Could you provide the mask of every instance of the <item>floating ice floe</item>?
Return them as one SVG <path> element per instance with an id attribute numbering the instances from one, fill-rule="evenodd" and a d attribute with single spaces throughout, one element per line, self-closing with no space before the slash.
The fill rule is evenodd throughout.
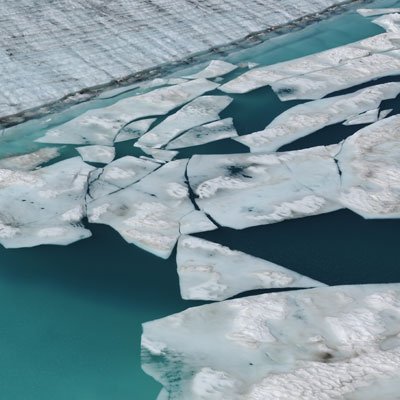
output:
<path id="1" fill-rule="evenodd" d="M 165 387 L 161 397 L 171 400 L 245 400 L 294 400 L 349 399 L 375 400 L 379 398 L 395 399 L 398 393 L 400 378 L 400 284 L 382 285 L 338 286 L 260 295 L 192 308 L 178 314 L 144 324 L 142 340 L 142 368 Z"/>
<path id="2" fill-rule="evenodd" d="M 90 174 L 88 193 L 89 199 L 92 200 L 106 195 L 124 188 L 138 181 L 161 166 L 158 163 L 130 156 L 125 156 L 112 162 L 103 168 L 97 169 Z"/>
<path id="3" fill-rule="evenodd" d="M 178 153 L 177 151 L 167 150 L 148 147 L 142 146 L 140 146 L 140 148 L 143 152 L 152 157 L 156 160 L 163 162 L 167 162 L 172 160 Z"/>
<path id="4" fill-rule="evenodd" d="M 203 79 L 199 79 L 178 85 L 165 87 L 151 91 L 147 93 L 127 98 L 119 101 L 112 105 L 98 109 L 92 109 L 77 117 L 57 127 L 46 132 L 44 136 L 36 140 L 37 142 L 48 143 L 85 144 L 113 145 L 115 138 L 123 127 L 134 120 L 159 115 L 163 115 L 205 93 L 218 87 L 218 84 Z"/>
<path id="5" fill-rule="evenodd" d="M 211 79 L 223 76 L 237 69 L 237 66 L 227 62 L 220 60 L 212 60 L 206 68 L 201 71 L 197 73 L 192 75 L 186 76 L 183 78 L 194 79 L 204 78 L 207 79 Z"/>
<path id="6" fill-rule="evenodd" d="M 211 231 L 217 229 L 217 227 L 207 216 L 204 212 L 198 210 L 194 210 L 188 214 L 183 217 L 180 221 L 180 234 L 190 234 L 200 232 L 204 232 Z"/>
<path id="7" fill-rule="evenodd" d="M 380 17 L 373 20 L 372 22 L 380 26 L 386 30 L 388 32 L 400 33 L 400 14 L 398 13 L 396 14 L 392 14 L 384 15 Z"/>
<path id="8" fill-rule="evenodd" d="M 81 225 L 80 221 L 85 215 L 85 199 L 88 177 L 93 168 L 82 161 L 80 157 L 74 157 L 34 171 L 15 171 L 7 169 L 0 169 L 0 243 L 7 248 L 28 247 L 44 244 L 54 244 L 65 245 L 88 237 L 92 234 Z"/>
<path id="9" fill-rule="evenodd" d="M 270 85 L 282 101 L 298 99 L 319 99 L 330 93 L 344 89 L 382 77 L 400 74 L 400 34 L 391 32 L 378 35 L 353 43 L 300 58 L 264 67 L 253 69 L 232 80 L 221 86 L 220 90 L 229 93 L 245 93 L 264 86 Z"/>
<path id="10" fill-rule="evenodd" d="M 88 204 L 88 214 L 89 222 L 107 224 L 117 230 L 126 241 L 134 244 L 149 252 L 167 259 L 171 253 L 180 234 L 180 220 L 195 209 L 189 197 L 189 190 L 186 183 L 185 173 L 188 160 L 176 160 L 164 165 L 138 182 L 116 192 L 93 201 Z"/>
<path id="11" fill-rule="evenodd" d="M 117 143 L 134 139 L 136 139 L 142 135 L 147 132 L 150 127 L 156 120 L 156 118 L 151 118 L 147 119 L 144 119 L 132 122 L 123 127 L 116 137 L 114 142 Z"/>
<path id="12" fill-rule="evenodd" d="M 345 124 L 368 123 L 374 122 L 378 120 L 378 107 L 383 100 L 395 98 L 400 92 L 400 83 L 395 82 L 368 87 L 349 94 L 313 101 L 298 105 L 287 110 L 274 119 L 264 130 L 239 137 L 235 140 L 249 147 L 251 152 L 266 152 L 275 151 L 284 145 L 318 130 L 324 127 L 347 120 Z"/>
<path id="13" fill-rule="evenodd" d="M 180 134 L 194 127 L 208 123 L 219 119 L 219 114 L 231 103 L 233 99 L 227 96 L 201 96 L 183 107 L 174 114 L 168 117 L 158 125 L 145 134 L 136 142 L 135 146 L 142 147 L 150 147 L 159 148 L 163 146 Z"/>
<path id="14" fill-rule="evenodd" d="M 340 202 L 346 207 L 367 218 L 400 218 L 400 115 L 395 115 L 363 128 L 345 140 L 340 151 L 337 155 L 338 164 L 342 172 L 341 183 Z"/>
<path id="15" fill-rule="evenodd" d="M 85 146 L 76 148 L 76 149 L 84 161 L 88 162 L 108 164 L 114 159 L 115 155 L 115 148 L 111 146 L 93 145 L 91 146 Z"/>
<path id="16" fill-rule="evenodd" d="M 181 236 L 178 242 L 177 253 L 177 262 L 181 293 L 183 299 L 198 300 L 223 300 L 245 291 L 261 289 L 296 287 L 308 287 L 325 286 L 319 282 L 275 264 L 206 240 L 189 236 Z"/>
<path id="17" fill-rule="evenodd" d="M 49 147 L 45 148 L 42 148 L 33 152 L 25 154 L 14 156 L 7 157 L 0 160 L 0 169 L 4 169 L 24 171 L 28 171 L 33 170 L 39 166 L 59 156 L 59 149 L 54 147 Z"/>
<path id="18" fill-rule="evenodd" d="M 205 144 L 211 142 L 238 136 L 237 132 L 233 124 L 232 118 L 228 118 L 217 121 L 190 129 L 177 138 L 171 141 L 166 147 L 168 149 L 177 149 Z"/>
<path id="19" fill-rule="evenodd" d="M 361 8 L 356 11 L 361 15 L 365 17 L 369 17 L 374 16 L 388 14 L 396 13 L 400 13 L 400 8 L 385 8 L 369 9 Z"/>
<path id="20" fill-rule="evenodd" d="M 288 219 L 318 214 L 335 210 L 342 207 L 336 200 L 340 186 L 340 177 L 332 153 L 337 152 L 336 148 L 327 148 L 322 146 L 314 148 L 284 153 L 272 154 L 197 155 L 189 160 L 187 171 L 189 183 L 197 198 L 195 200 L 200 209 L 207 213 L 220 225 L 238 229 L 277 222 Z"/>

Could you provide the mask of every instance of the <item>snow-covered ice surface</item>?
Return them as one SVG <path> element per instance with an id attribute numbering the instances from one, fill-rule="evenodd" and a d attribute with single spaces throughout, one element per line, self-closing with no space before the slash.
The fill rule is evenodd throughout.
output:
<path id="1" fill-rule="evenodd" d="M 28 171 L 32 170 L 41 165 L 53 159 L 58 157 L 60 154 L 58 148 L 52 147 L 45 147 L 30 153 L 20 155 L 7 157 L 0 159 L 0 168 L 2 169 L 15 170 Z"/>
<path id="2" fill-rule="evenodd" d="M 150 118 L 138 120 L 124 126 L 118 134 L 115 139 L 115 143 L 136 139 L 142 135 L 147 132 L 150 127 L 156 120 L 156 118 Z"/>
<path id="3" fill-rule="evenodd" d="M 223 76 L 237 69 L 237 66 L 227 62 L 219 60 L 212 60 L 207 66 L 207 67 L 195 74 L 187 76 L 184 78 L 192 79 L 196 79 L 200 78 L 211 79 Z"/>
<path id="4" fill-rule="evenodd" d="M 375 400 L 383 397 L 384 393 L 394 393 L 400 379 L 400 284 L 388 284 L 386 285 L 346 286 L 330 287 L 263 295 L 233 300 L 192 308 L 178 314 L 144 324 L 142 340 L 143 369 L 163 385 L 171 400 L 219 400 L 223 399 L 238 400 L 328 400 L 351 399 Z M 398 397 L 385 397 L 392 400 Z"/>
<path id="5" fill-rule="evenodd" d="M 344 89 L 382 77 L 400 74 L 400 33 L 387 32 L 364 39 L 360 41 L 300 58 L 264 67 L 253 69 L 245 73 L 221 86 L 220 90 L 229 93 L 245 93 L 264 86 L 270 85 L 277 94 L 281 100 L 306 99 L 319 99 L 330 93 Z"/>
<path id="6" fill-rule="evenodd" d="M 0 5 L 3 17 L 0 23 L 0 75 L 8 78 L 2 81 L 0 96 L 0 118 L 58 100 L 74 92 L 120 80 L 133 74 L 170 62 L 174 62 L 198 53 L 242 39 L 250 34 L 285 24 L 302 17 L 320 12 L 331 6 L 344 3 L 344 0 L 327 0 L 299 1 L 294 8 L 291 0 L 283 0 L 278 3 L 273 0 L 253 1 L 249 4 L 238 0 L 219 2 L 212 0 L 203 0 L 200 4 L 187 0 L 120 0 L 109 2 L 78 0 L 64 0 L 56 2 L 24 0 L 13 2 L 1 0 Z"/>
<path id="7" fill-rule="evenodd" d="M 321 283 L 275 264 L 206 240 L 190 236 L 181 236 L 178 243 L 177 252 L 177 264 L 182 298 L 194 300 L 223 300 L 242 292 L 257 289 L 284 288 L 289 287 L 312 287 L 321 286 Z"/>
<path id="8" fill-rule="evenodd" d="M 76 149 L 84 161 L 88 162 L 108 164 L 114 159 L 115 155 L 115 148 L 111 146 L 91 145 L 93 146 L 83 146 Z"/>
<path id="9" fill-rule="evenodd" d="M 368 123 L 374 122 L 378 120 L 378 108 L 381 102 L 386 99 L 395 98 L 400 92 L 400 83 L 395 82 L 368 87 L 346 95 L 331 97 L 325 99 L 308 102 L 288 109 L 273 120 L 264 130 L 239 137 L 235 140 L 249 147 L 251 152 L 275 151 L 280 147 L 295 140 L 318 130 L 326 126 L 338 123 L 347 119 L 347 124 Z"/>
<path id="10" fill-rule="evenodd" d="M 381 8 L 371 9 L 365 8 L 361 8 L 356 11 L 360 14 L 365 17 L 369 17 L 374 16 L 387 14 L 400 13 L 400 8 Z"/>
<path id="11" fill-rule="evenodd" d="M 384 15 L 380 17 L 373 20 L 374 23 L 380 26 L 386 30 L 388 32 L 400 33 L 400 13 L 395 13 L 397 14 L 392 14 Z"/>
<path id="12" fill-rule="evenodd" d="M 81 221 L 85 214 L 85 200 L 88 177 L 93 168 L 83 162 L 80 157 L 74 157 L 34 171 L 18 171 L 6 169 L 0 169 L 0 242 L 3 246 L 11 248 L 35 246 L 41 244 L 54 244 L 65 245 L 89 237 L 91 232 L 84 228 Z"/>

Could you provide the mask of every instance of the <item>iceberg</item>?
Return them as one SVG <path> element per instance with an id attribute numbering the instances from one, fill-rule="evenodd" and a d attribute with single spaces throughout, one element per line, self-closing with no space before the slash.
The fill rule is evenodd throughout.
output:
<path id="1" fill-rule="evenodd" d="M 191 308 L 178 314 L 144 324 L 142 340 L 142 368 L 164 386 L 164 396 L 169 393 L 168 400 L 218 400 L 222 399 L 239 400 L 271 400 L 282 399 L 291 400 L 352 399 L 375 400 L 384 393 L 393 393 L 400 380 L 400 284 L 395 284 L 328 287 L 268 294 L 238 299 Z"/>
<path id="2" fill-rule="evenodd" d="M 194 127 L 208 123 L 219 119 L 219 114 L 234 100 L 227 96 L 201 96 L 186 105 L 174 114 L 168 117 L 158 125 L 142 136 L 135 144 L 135 146 L 142 147 L 148 147 L 159 148 L 165 145 L 180 134 Z"/>
<path id="3" fill-rule="evenodd" d="M 237 132 L 233 124 L 232 118 L 225 118 L 227 119 L 220 120 L 196 127 L 189 130 L 170 142 L 166 147 L 166 149 L 179 149 L 187 147 L 192 147 L 224 139 L 231 138 L 238 136 Z"/>
<path id="4" fill-rule="evenodd" d="M 380 85 L 371 86 L 346 95 L 331 97 L 324 99 L 312 101 L 292 107 L 275 118 L 264 130 L 233 139 L 249 147 L 251 152 L 272 152 L 277 150 L 282 146 L 316 131 L 324 127 L 346 120 L 345 124 L 368 123 L 374 122 L 378 120 L 378 108 L 383 100 L 395 98 L 400 92 L 400 83 L 394 82 Z"/>
<path id="5" fill-rule="evenodd" d="M 88 162 L 108 164 L 114 159 L 115 155 L 115 148 L 110 146 L 93 145 L 91 146 L 85 146 L 76 148 L 76 149 L 84 161 Z"/>
<path id="6" fill-rule="evenodd" d="M 44 244 L 52 244 L 65 245 L 91 236 L 90 231 L 84 228 L 81 221 L 85 214 L 85 198 L 87 187 L 88 176 L 94 168 L 84 163 L 79 156 L 32 171 L 17 171 L 5 169 L 0 169 L 0 186 L 2 195 L 0 197 L 0 243 L 7 248 L 29 247 Z"/>
<path id="7" fill-rule="evenodd" d="M 206 240 L 184 235 L 179 238 L 177 249 L 177 262 L 181 293 L 183 299 L 192 300 L 211 300 L 218 301 L 223 300 L 245 291 L 261 289 L 296 287 L 308 287 L 325 286 L 319 282 L 273 263 L 229 248 Z"/>
<path id="8" fill-rule="evenodd" d="M 112 146 L 116 137 L 126 125 L 135 120 L 152 116 L 163 115 L 205 93 L 218 87 L 218 84 L 203 79 L 200 79 L 173 86 L 164 87 L 142 94 L 117 101 L 116 103 L 109 106 L 98 109 L 92 109 L 73 119 L 55 128 L 48 130 L 44 136 L 35 141 L 42 143 L 77 144 L 94 144 Z"/>

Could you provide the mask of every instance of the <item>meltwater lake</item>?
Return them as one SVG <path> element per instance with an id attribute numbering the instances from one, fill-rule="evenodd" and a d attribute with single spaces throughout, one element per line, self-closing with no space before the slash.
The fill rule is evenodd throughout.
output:
<path id="1" fill-rule="evenodd" d="M 141 324 L 205 303 L 181 300 L 174 254 L 166 261 L 127 243 L 109 226 L 91 224 L 92 237 L 67 246 L 43 246 L 21 249 L 0 249 L 0 398 L 7 400 L 145 400 L 156 399 L 161 386 L 141 370 L 140 352 Z M 330 285 L 400 282 L 398 251 L 400 220 L 383 219 L 367 220 L 346 209 L 326 214 L 240 230 L 222 228 L 198 236 L 273 262 Z M 381 33 L 383 29 L 357 14 L 353 9 L 294 32 L 275 36 L 253 46 L 245 45 L 226 55 L 210 54 L 209 59 L 222 58 L 237 65 L 248 62 L 266 65 L 307 55 Z M 48 146 L 33 141 L 50 127 L 54 127 L 92 108 L 100 108 L 137 93 L 136 88 L 112 97 L 92 100 L 10 128 L 0 140 L 0 157 L 24 153 Z M 246 94 L 236 94 L 231 105 L 221 113 L 221 118 L 232 117 L 239 135 L 261 130 L 279 114 L 301 101 L 281 102 L 269 86 Z M 361 126 L 344 126 L 338 123 L 287 145 L 280 150 L 293 150 L 336 143 L 357 131 Z M 184 158 L 196 154 L 246 153 L 246 148 L 237 142 L 225 140 L 193 148 L 183 149 L 177 158 Z M 117 144 L 117 156 L 142 154 L 129 141 Z M 197 66 L 179 66 L 170 71 L 177 78 L 201 67 Z M 372 7 L 400 7 L 400 1 L 378 1 L 367 4 Z M 60 159 L 77 155 L 72 145 L 62 147 Z M 399 112 L 399 98 L 385 101 L 384 106 Z M 240 73 L 235 71 L 223 78 L 228 81 Z"/>

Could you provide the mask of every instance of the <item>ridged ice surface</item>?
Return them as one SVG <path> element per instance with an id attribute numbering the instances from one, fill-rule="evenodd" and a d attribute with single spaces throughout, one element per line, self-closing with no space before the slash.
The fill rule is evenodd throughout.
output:
<path id="1" fill-rule="evenodd" d="M 107 83 L 167 62 L 175 61 L 196 53 L 243 38 L 248 34 L 286 23 L 306 15 L 319 12 L 332 5 L 343 3 L 343 0 L 302 0 L 293 5 L 291 0 L 283 0 L 278 3 L 272 0 L 253 1 L 244 3 L 238 0 L 227 0 L 223 2 L 212 0 L 205 0 L 200 3 L 187 0 L 120 0 L 109 2 L 78 0 L 61 0 L 56 2 L 44 0 L 21 0 L 14 2 L 0 0 L 2 18 L 0 24 L 0 76 L 8 76 L 2 83 L 0 95 L 0 118 L 57 100 L 73 92 Z"/>
<path id="2" fill-rule="evenodd" d="M 326 400 L 353 399 L 374 400 L 378 398 L 397 399 L 400 377 L 400 284 L 349 286 L 321 288 L 292 292 L 269 294 L 227 301 L 189 309 L 181 313 L 145 324 L 142 342 L 143 368 L 164 386 L 164 398 L 171 400 Z"/>

